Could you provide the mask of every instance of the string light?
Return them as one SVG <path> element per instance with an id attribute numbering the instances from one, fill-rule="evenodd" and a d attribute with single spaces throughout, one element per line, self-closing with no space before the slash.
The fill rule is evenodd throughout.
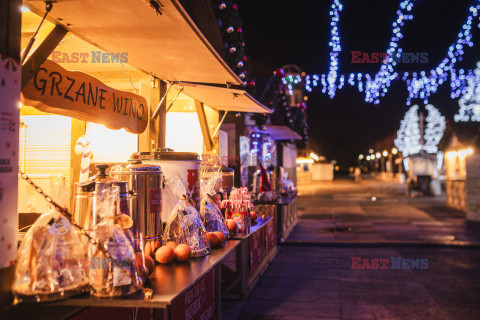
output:
<path id="1" fill-rule="evenodd" d="M 412 99 L 422 99 L 426 105 L 430 96 L 437 91 L 439 86 L 450 81 L 451 93 L 451 98 L 455 98 L 466 92 L 467 83 L 471 82 L 475 75 L 473 70 L 455 69 L 456 62 L 463 60 L 464 51 L 465 47 L 473 47 L 471 30 L 474 23 L 480 28 L 479 18 L 480 0 L 475 0 L 475 4 L 469 7 L 467 17 L 458 34 L 455 41 L 450 45 L 444 58 L 436 67 L 431 70 L 399 74 L 394 70 L 402 56 L 403 51 L 398 42 L 403 38 L 402 30 L 406 21 L 413 20 L 412 10 L 416 0 L 405 0 L 401 2 L 395 20 L 392 24 L 392 36 L 387 51 L 387 56 L 382 62 L 378 73 L 373 75 L 360 73 L 356 74 L 352 73 L 347 75 L 339 74 L 339 65 L 338 56 L 342 49 L 338 24 L 343 6 L 340 0 L 333 0 L 329 13 L 331 17 L 331 38 L 329 44 L 331 49 L 329 57 L 329 70 L 327 74 L 305 76 L 305 89 L 310 93 L 313 87 L 322 86 L 322 93 L 327 93 L 330 98 L 334 97 L 337 89 L 342 89 L 346 81 L 350 85 L 365 94 L 365 101 L 371 103 L 378 104 L 381 98 L 386 95 L 393 81 L 401 80 L 406 83 L 408 93 L 407 104 L 409 105 Z"/>
<path id="2" fill-rule="evenodd" d="M 342 11 L 343 7 L 339 0 L 334 0 L 329 13 L 331 17 L 331 39 L 329 45 L 331 49 L 330 56 L 330 63 L 329 72 L 327 77 L 328 87 L 328 93 L 331 99 L 334 97 L 336 89 L 337 72 L 339 67 L 338 56 L 341 51 L 340 37 L 338 29 L 338 23 L 340 19 L 339 11 Z"/>

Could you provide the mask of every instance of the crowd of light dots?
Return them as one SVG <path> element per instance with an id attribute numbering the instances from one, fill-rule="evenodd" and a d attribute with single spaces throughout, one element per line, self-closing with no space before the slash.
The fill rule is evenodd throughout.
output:
<path id="1" fill-rule="evenodd" d="M 403 51 L 398 44 L 399 40 L 403 38 L 402 28 L 406 21 L 413 20 L 412 10 L 415 0 L 405 0 L 401 2 L 397 14 L 396 20 L 392 23 L 393 33 L 387 50 L 388 56 L 382 63 L 379 72 L 374 75 L 359 73 L 351 73 L 347 75 L 338 75 L 339 64 L 338 56 L 341 51 L 341 45 L 338 25 L 339 19 L 339 13 L 343 7 L 339 0 L 334 0 L 330 11 L 331 21 L 330 62 L 328 74 L 315 74 L 305 76 L 305 90 L 311 92 L 313 87 L 322 86 L 322 93 L 327 93 L 331 99 L 335 96 L 336 90 L 344 87 L 346 79 L 349 84 L 357 88 L 359 92 L 365 92 L 365 102 L 379 104 L 380 98 L 386 95 L 392 82 L 398 80 L 405 82 L 408 90 L 407 104 L 410 105 L 412 99 L 422 99 L 426 105 L 430 96 L 437 91 L 438 87 L 450 79 L 451 93 L 451 99 L 456 98 L 465 93 L 467 84 L 475 76 L 472 70 L 455 69 L 455 64 L 463 59 L 465 45 L 472 48 L 473 44 L 471 31 L 474 24 L 480 29 L 479 18 L 480 0 L 475 0 L 474 4 L 469 7 L 467 17 L 453 44 L 449 46 L 447 54 L 438 66 L 428 71 L 422 71 L 410 73 L 405 71 L 401 76 L 395 71 L 395 67 L 398 63 L 397 59 L 401 57 Z"/>
<path id="2" fill-rule="evenodd" d="M 477 62 L 477 68 L 474 72 L 474 77 L 469 79 L 468 80 L 466 91 L 464 95 L 459 99 L 459 113 L 453 116 L 456 122 L 467 122 L 469 121 L 480 122 L 480 62 Z"/>

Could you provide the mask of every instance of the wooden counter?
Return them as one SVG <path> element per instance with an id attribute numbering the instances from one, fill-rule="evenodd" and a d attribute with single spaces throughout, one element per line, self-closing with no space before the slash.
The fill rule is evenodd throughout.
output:
<path id="1" fill-rule="evenodd" d="M 15 319 L 22 316 L 22 310 L 33 308 L 39 309 L 57 307 L 90 307 L 113 308 L 138 308 L 161 309 L 159 318 L 169 319 L 178 317 L 173 317 L 177 304 L 184 310 L 186 306 L 185 299 L 191 289 L 204 292 L 208 299 L 210 289 L 215 299 L 215 308 L 212 312 L 216 318 L 220 318 L 220 301 L 221 297 L 220 290 L 220 262 L 241 244 L 241 240 L 229 240 L 222 247 L 215 249 L 207 256 L 196 258 L 192 258 L 187 262 L 176 262 L 166 265 L 156 265 L 155 270 L 148 279 L 146 286 L 153 289 L 153 299 L 145 300 L 141 291 L 127 297 L 100 299 L 87 294 L 66 300 L 34 304 L 25 303 L 10 307 L 6 314 L 8 319 Z M 204 280 L 201 290 L 194 287 Z M 80 314 L 73 319 L 83 319 Z"/>

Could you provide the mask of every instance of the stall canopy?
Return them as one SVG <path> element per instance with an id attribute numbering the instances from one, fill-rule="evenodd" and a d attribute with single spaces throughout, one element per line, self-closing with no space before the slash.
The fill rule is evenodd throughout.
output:
<path id="1" fill-rule="evenodd" d="M 163 80 L 174 80 L 207 83 L 240 85 L 241 81 L 222 59 L 199 30 L 177 0 L 152 0 L 148 1 L 138 0 L 80 0 L 76 1 L 62 1 L 54 2 L 52 10 L 46 18 L 55 24 L 62 24 L 73 34 L 104 51 L 128 55 L 128 64 Z M 45 11 L 45 2 L 36 0 L 27 0 L 23 2 L 36 14 L 43 15 Z M 156 14 L 155 6 L 160 7 L 162 14 Z"/>
<path id="2" fill-rule="evenodd" d="M 183 93 L 192 98 L 203 103 L 212 108 L 218 110 L 238 112 L 267 113 L 271 113 L 272 111 L 259 102 L 249 94 L 243 90 L 230 88 L 225 88 L 208 85 L 179 82 L 174 85 L 176 90 L 183 88 Z"/>
<path id="3" fill-rule="evenodd" d="M 257 128 L 254 128 L 255 133 L 256 132 L 270 135 L 271 138 L 275 140 L 301 140 L 302 138 L 300 135 L 288 127 L 287 126 L 269 125 L 265 125 L 265 130 L 261 130 Z"/>

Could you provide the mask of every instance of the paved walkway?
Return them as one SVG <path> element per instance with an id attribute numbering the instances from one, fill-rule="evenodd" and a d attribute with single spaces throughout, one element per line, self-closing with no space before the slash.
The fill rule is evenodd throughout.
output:
<path id="1" fill-rule="evenodd" d="M 480 319 L 480 251 L 479 247 L 480 231 L 467 227 L 463 214 L 445 208 L 443 199 L 405 198 L 403 187 L 397 184 L 367 181 L 360 185 L 347 181 L 340 181 L 325 185 L 311 185 L 301 188 L 302 196 L 299 201 L 300 221 L 285 244 L 280 247 L 277 256 L 247 299 L 239 302 L 223 301 L 223 319 L 436 319 Z M 372 265 L 372 259 L 389 259 L 388 269 L 352 270 L 352 257 L 367 259 Z M 392 269 L 392 259 L 428 259 L 428 267 L 423 269 Z"/>

